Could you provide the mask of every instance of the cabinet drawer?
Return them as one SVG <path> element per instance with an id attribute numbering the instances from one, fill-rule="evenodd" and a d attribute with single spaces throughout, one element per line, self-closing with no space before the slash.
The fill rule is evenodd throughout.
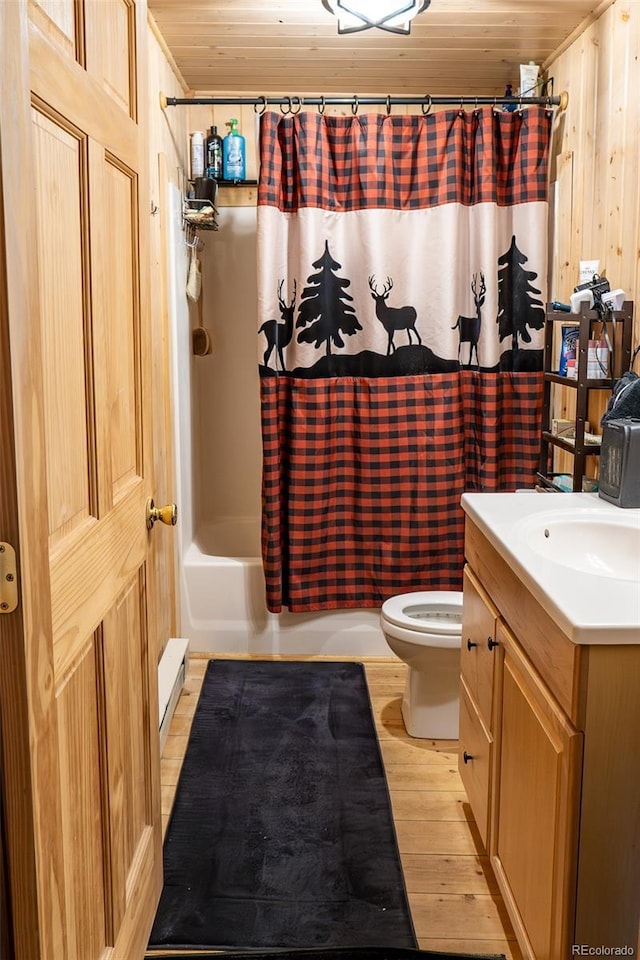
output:
<path id="1" fill-rule="evenodd" d="M 493 731 L 494 680 L 496 636 L 496 624 L 499 614 L 490 599 L 469 568 L 464 570 L 461 654 L 461 674 L 488 730 Z"/>
<path id="2" fill-rule="evenodd" d="M 489 799 L 493 743 L 490 733 L 486 730 L 464 681 L 462 679 L 460 693 L 459 756 L 459 771 L 484 847 L 488 849 Z"/>

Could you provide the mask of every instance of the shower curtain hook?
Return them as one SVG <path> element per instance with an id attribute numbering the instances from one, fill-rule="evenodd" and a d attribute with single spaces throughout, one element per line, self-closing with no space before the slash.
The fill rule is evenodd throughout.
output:
<path id="1" fill-rule="evenodd" d="M 464 117 L 464 99 L 462 95 L 460 99 L 460 104 L 458 113 L 460 117 Z"/>
<path id="2" fill-rule="evenodd" d="M 352 108 L 352 113 L 354 116 L 357 115 L 359 105 L 358 96 L 354 95 L 351 110 Z"/>
<path id="3" fill-rule="evenodd" d="M 324 95 L 322 95 L 320 99 L 320 103 L 318 105 L 318 111 L 321 116 L 324 115 L 326 104 Z"/>
<path id="4" fill-rule="evenodd" d="M 387 95 L 386 101 L 386 105 L 387 115 L 389 116 L 391 113 L 391 96 Z"/>
<path id="5" fill-rule="evenodd" d="M 432 108 L 432 98 L 430 94 L 425 94 L 425 100 L 421 103 L 421 108 L 423 116 L 427 116 L 430 112 Z"/>
<path id="6" fill-rule="evenodd" d="M 300 111 L 302 107 L 302 100 L 299 96 L 294 95 L 294 96 L 289 98 L 290 107 L 290 111 L 292 115 L 297 115 Z M 297 107 L 297 109 L 294 109 L 294 100 Z"/>
<path id="7" fill-rule="evenodd" d="M 283 98 L 283 102 L 280 104 L 280 108 L 283 115 L 287 115 L 292 112 L 291 109 L 292 105 L 290 96 Z M 285 109 L 285 105 L 288 107 Z M 288 100 L 288 105 L 287 103 Z"/>
<path id="8" fill-rule="evenodd" d="M 265 112 L 267 108 L 267 99 L 263 96 L 257 97 L 257 101 L 254 105 L 254 111 L 258 116 L 262 116 Z M 258 110 L 257 107 L 261 106 L 262 109 Z"/>

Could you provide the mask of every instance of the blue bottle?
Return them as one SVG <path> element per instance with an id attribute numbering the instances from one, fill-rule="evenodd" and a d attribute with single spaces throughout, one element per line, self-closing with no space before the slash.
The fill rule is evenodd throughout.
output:
<path id="1" fill-rule="evenodd" d="M 502 106 L 502 111 L 513 112 L 517 109 L 517 101 L 515 96 L 513 95 L 512 84 L 506 84 L 504 99 Z"/>
<path id="2" fill-rule="evenodd" d="M 238 119 L 231 119 L 225 124 L 231 128 L 223 141 L 223 176 L 225 181 L 244 181 L 246 177 L 246 155 L 245 138 L 237 131 Z"/>

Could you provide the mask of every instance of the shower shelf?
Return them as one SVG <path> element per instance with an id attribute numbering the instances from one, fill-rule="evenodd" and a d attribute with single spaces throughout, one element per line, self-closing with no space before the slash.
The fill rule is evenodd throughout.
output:
<path id="1" fill-rule="evenodd" d="M 218 226 L 216 218 L 218 212 L 210 200 L 190 199 L 185 199 L 183 206 L 183 221 L 200 230 L 218 230 Z"/>
<path id="2" fill-rule="evenodd" d="M 239 188 L 257 186 L 259 182 L 255 179 L 249 179 L 245 180 L 240 180 L 228 181 L 222 180 L 218 181 L 218 188 Z"/>

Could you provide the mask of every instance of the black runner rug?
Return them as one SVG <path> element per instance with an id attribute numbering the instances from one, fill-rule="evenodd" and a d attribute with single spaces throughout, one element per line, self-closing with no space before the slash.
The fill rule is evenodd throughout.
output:
<path id="1" fill-rule="evenodd" d="M 353 663 L 213 660 L 208 666 L 164 844 L 164 887 L 148 947 L 151 956 L 164 950 L 215 948 L 229 950 L 373 947 L 416 948 L 398 852 L 388 793 L 362 665 Z"/>
<path id="2" fill-rule="evenodd" d="M 156 960 L 201 960 L 205 957 L 216 957 L 220 960 L 507 960 L 504 954 L 456 954 L 421 950 L 408 948 L 396 948 L 392 948 L 311 949 L 289 950 L 291 951 L 269 950 L 242 952 L 198 951 L 197 953 L 169 952 L 157 953 L 153 952 L 146 955 Z"/>

